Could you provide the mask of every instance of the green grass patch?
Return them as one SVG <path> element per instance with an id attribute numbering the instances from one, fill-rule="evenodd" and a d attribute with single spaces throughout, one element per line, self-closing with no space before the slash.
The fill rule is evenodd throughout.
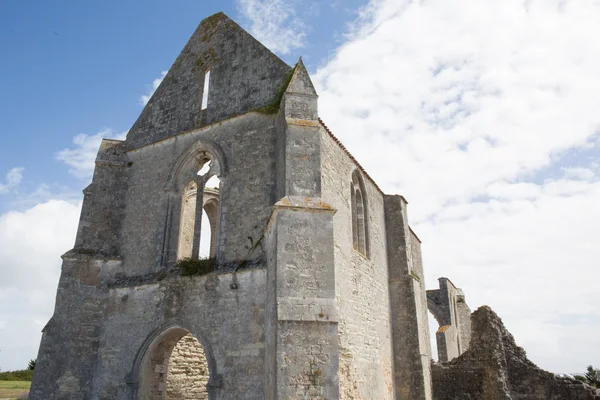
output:
<path id="1" fill-rule="evenodd" d="M 0 389 L 6 389 L 25 390 L 29 390 L 31 385 L 31 381 L 0 381 Z"/>
<path id="2" fill-rule="evenodd" d="M 0 398 L 17 399 L 25 399 L 28 393 L 30 388 L 31 382 L 27 381 L 0 381 Z"/>
<path id="3" fill-rule="evenodd" d="M 214 271 L 216 267 L 216 259 L 214 258 L 197 259 L 189 258 L 185 258 L 180 260 L 176 262 L 176 267 L 180 269 L 183 276 L 192 276 L 205 275 Z"/>

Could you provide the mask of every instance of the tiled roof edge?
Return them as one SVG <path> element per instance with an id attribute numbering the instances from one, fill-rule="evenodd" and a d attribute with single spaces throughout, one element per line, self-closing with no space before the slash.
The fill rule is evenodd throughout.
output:
<path id="1" fill-rule="evenodd" d="M 359 169 L 373 184 L 376 188 L 381 194 L 385 194 L 370 175 L 366 171 L 350 152 L 347 149 L 341 142 L 331 131 L 323 121 L 320 117 L 318 120 L 325 130 L 334 141 L 349 157 L 356 165 Z"/>

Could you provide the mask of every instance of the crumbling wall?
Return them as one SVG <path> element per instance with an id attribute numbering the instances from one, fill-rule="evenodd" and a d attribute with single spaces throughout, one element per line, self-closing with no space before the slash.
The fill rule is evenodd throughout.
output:
<path id="1" fill-rule="evenodd" d="M 471 319 L 472 328 L 470 350 L 445 365 L 434 363 L 432 367 L 433 387 L 433 399 L 438 400 L 589 400 L 600 400 L 600 393 L 592 388 L 574 379 L 562 378 L 541 369 L 527 359 L 525 351 L 517 346 L 512 335 L 507 331 L 499 317 L 486 305 L 473 312 Z"/>
<path id="2" fill-rule="evenodd" d="M 429 310 L 433 315 L 439 324 L 439 328 L 436 333 L 436 339 L 439 361 L 444 362 L 450 361 L 466 351 L 469 347 L 471 330 L 470 323 L 470 316 L 471 312 L 466 303 L 465 296 L 461 289 L 457 288 L 449 279 L 443 277 L 438 279 L 439 285 L 439 289 L 427 290 L 427 305 Z"/>
<path id="3" fill-rule="evenodd" d="M 181 339 L 176 345 L 173 350 L 169 361 L 167 381 L 167 400 L 201 400 L 208 399 L 208 392 L 206 386 L 209 379 L 209 374 L 207 361 L 203 350 L 197 339 L 193 335 L 189 334 Z"/>

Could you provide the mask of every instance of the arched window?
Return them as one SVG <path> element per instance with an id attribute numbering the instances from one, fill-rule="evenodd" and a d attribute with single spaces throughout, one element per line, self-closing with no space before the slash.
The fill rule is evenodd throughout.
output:
<path id="1" fill-rule="evenodd" d="M 352 174 L 351 192 L 352 224 L 353 248 L 366 257 L 369 257 L 368 215 L 367 198 L 363 180 L 359 171 L 355 170 Z"/>
<path id="2" fill-rule="evenodd" d="M 181 198 L 181 205 L 177 259 L 190 258 L 215 258 L 217 253 L 217 241 L 219 225 L 219 208 L 220 197 L 218 176 L 219 172 L 218 161 L 209 152 L 200 152 L 195 159 L 193 170 L 188 176 L 189 182 L 184 186 Z"/>

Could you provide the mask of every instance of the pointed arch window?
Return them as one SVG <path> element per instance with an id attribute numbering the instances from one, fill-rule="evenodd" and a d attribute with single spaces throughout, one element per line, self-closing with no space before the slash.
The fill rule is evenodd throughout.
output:
<path id="1" fill-rule="evenodd" d="M 181 198 L 181 205 L 177 259 L 190 258 L 215 258 L 217 254 L 217 247 L 219 226 L 220 200 L 219 163 L 209 152 L 204 152 L 197 157 L 193 171 L 188 177 L 188 183 L 184 186 Z"/>
<path id="2" fill-rule="evenodd" d="M 369 254 L 368 214 L 367 199 L 364 183 L 361 175 L 359 171 L 355 170 L 352 174 L 351 190 L 352 228 L 353 245 L 354 249 L 363 255 L 368 258 Z"/>

